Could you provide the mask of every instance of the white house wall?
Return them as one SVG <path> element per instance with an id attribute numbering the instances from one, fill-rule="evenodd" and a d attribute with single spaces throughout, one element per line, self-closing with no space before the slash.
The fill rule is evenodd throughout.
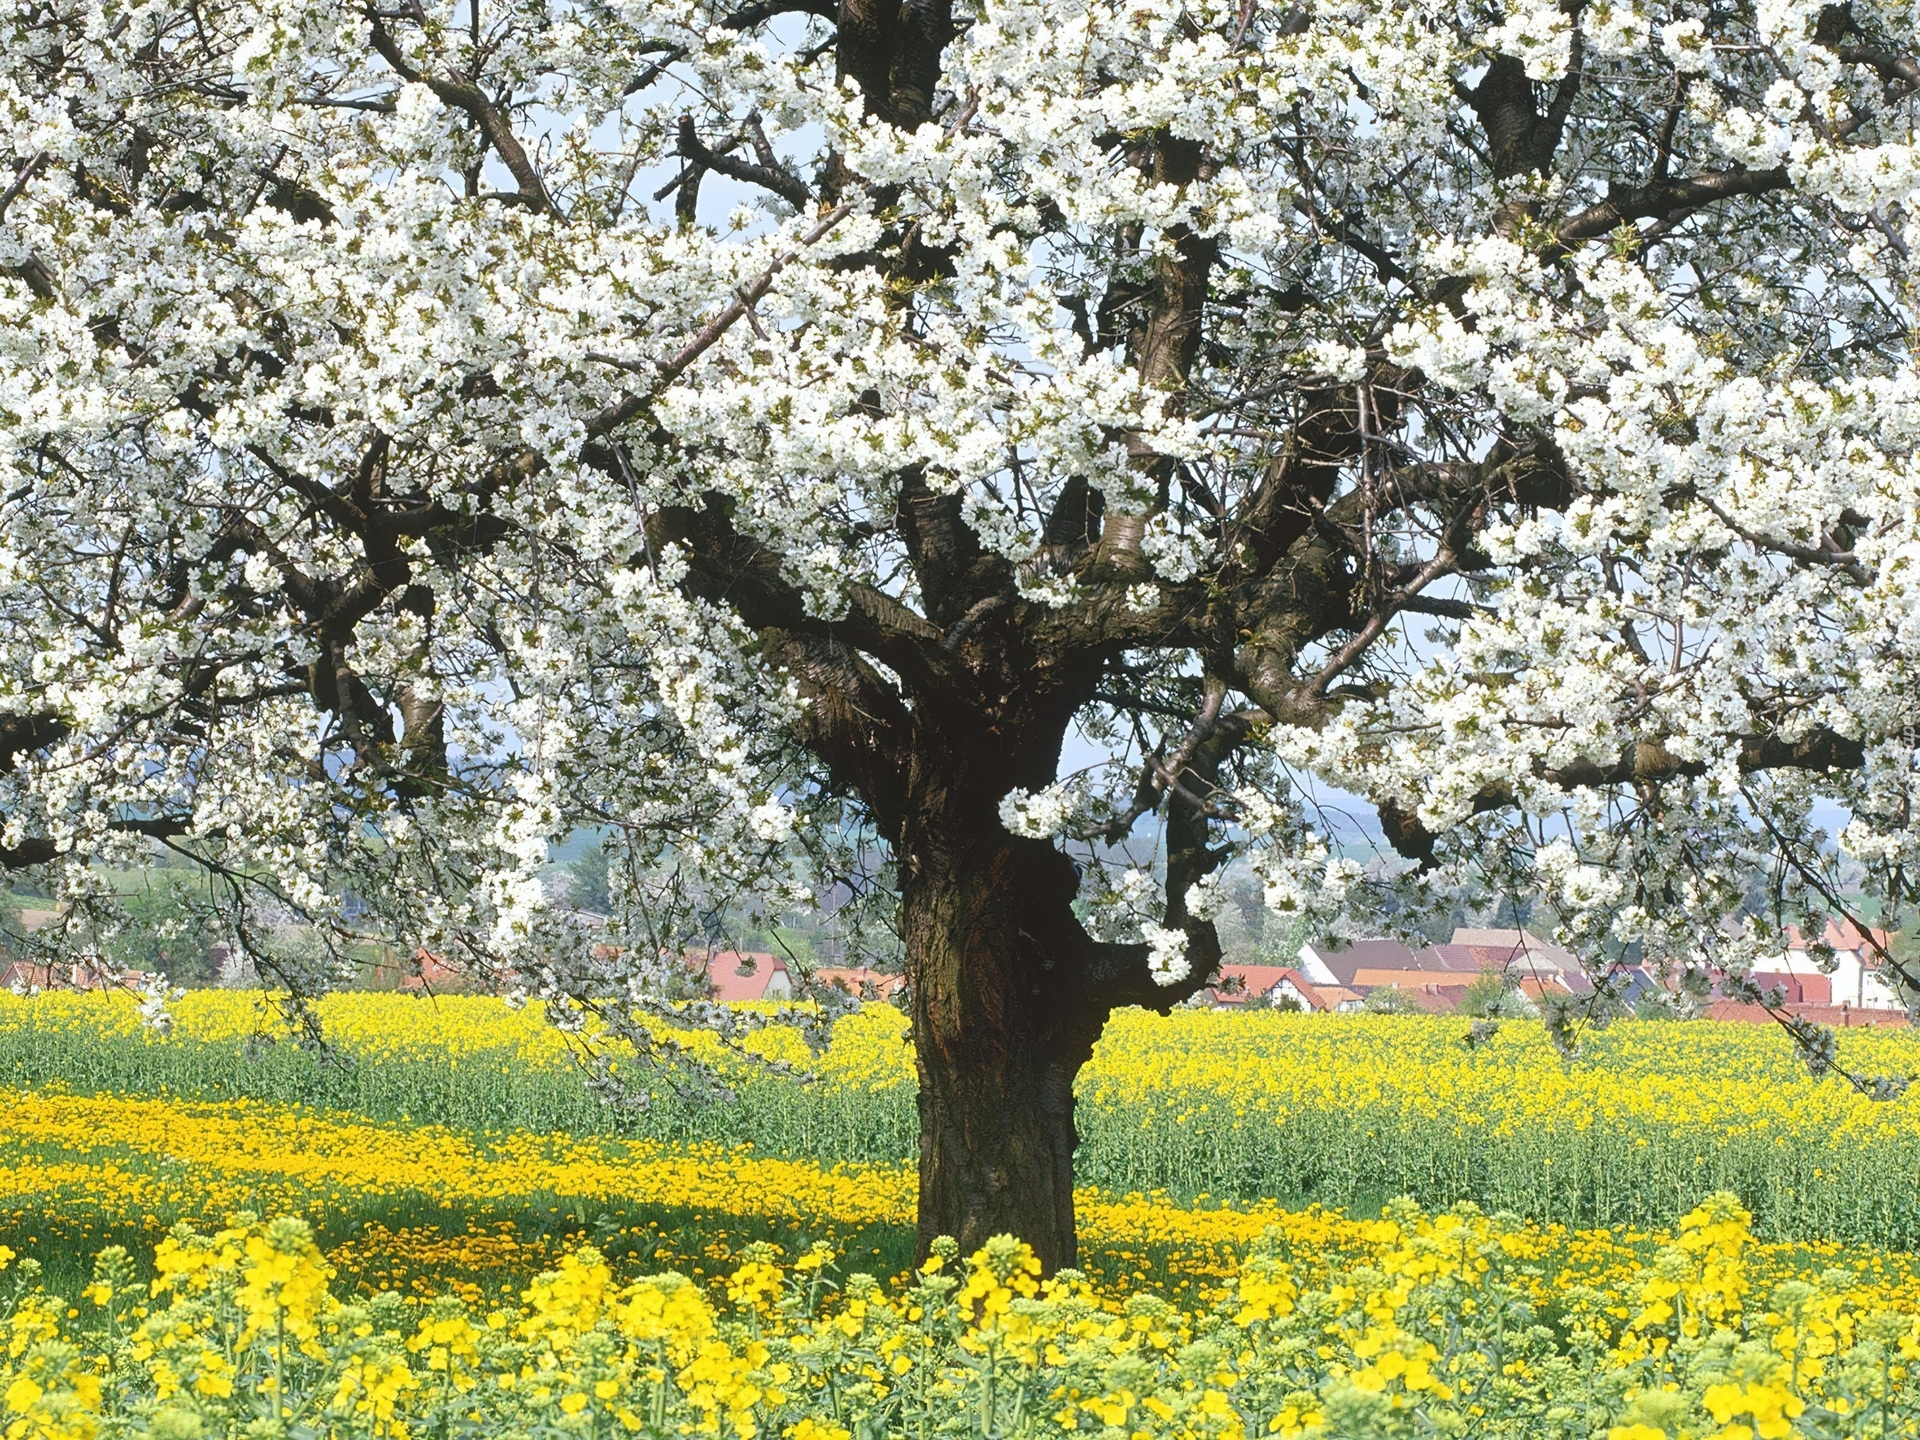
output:
<path id="1" fill-rule="evenodd" d="M 1865 960 L 1861 952 L 1837 948 L 1834 952 L 1835 967 L 1830 976 L 1833 1004 L 1867 1009 L 1902 1010 L 1906 1008 L 1895 991 Z M 1824 974 L 1808 952 L 1801 949 L 1789 949 L 1780 962 L 1786 972 L 1797 977 L 1808 977 Z"/>
<path id="2" fill-rule="evenodd" d="M 1310 983 L 1317 985 L 1337 986 L 1341 983 L 1310 943 L 1305 943 L 1300 947 L 1299 955 L 1301 972 Z"/>

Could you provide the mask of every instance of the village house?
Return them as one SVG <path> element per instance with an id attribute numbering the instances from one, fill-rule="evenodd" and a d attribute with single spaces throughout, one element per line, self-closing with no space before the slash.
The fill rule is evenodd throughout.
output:
<path id="1" fill-rule="evenodd" d="M 1428 970 L 1443 971 L 1453 968 L 1434 957 L 1423 961 L 1421 954 L 1400 941 L 1382 939 L 1354 940 L 1341 949 L 1311 942 L 1301 945 L 1298 970 L 1312 984 L 1359 989 L 1367 983 L 1358 979 L 1362 971 L 1387 972 L 1404 972 Z"/>
<path id="2" fill-rule="evenodd" d="M 868 967 L 847 968 L 839 967 L 820 967 L 813 972 L 811 978 L 815 984 L 843 989 L 856 998 L 893 1003 L 905 988 L 906 978 L 903 974 L 881 972 Z"/>
<path id="3" fill-rule="evenodd" d="M 1363 1001 L 1372 992 L 1392 988 L 1430 1013 L 1452 1013 L 1463 1003 L 1468 989 L 1481 974 L 1508 976 L 1531 1001 L 1591 992 L 1593 987 L 1575 956 L 1525 931 L 1459 928 L 1451 942 L 1415 949 L 1401 942 L 1381 939 L 1354 941 L 1342 949 L 1308 943 L 1301 947 L 1299 973 L 1309 985 L 1341 987 Z"/>
<path id="4" fill-rule="evenodd" d="M 484 975 L 450 966 L 444 958 L 424 948 L 417 948 L 409 959 L 389 950 L 366 967 L 363 982 L 369 988 L 427 995 L 446 993 L 489 993 L 492 989 Z M 249 958 L 222 945 L 214 947 L 221 984 L 248 989 L 259 984 L 259 977 Z"/>
<path id="5" fill-rule="evenodd" d="M 88 991 L 126 988 L 139 989 L 149 979 L 148 972 L 128 969 L 112 976 L 84 963 L 66 963 L 50 964 L 36 961 L 16 960 L 0 964 L 0 990 L 30 993 L 58 988 Z"/>
<path id="6" fill-rule="evenodd" d="M 690 953 L 689 961 L 697 976 L 705 980 L 711 991 L 711 998 L 727 1003 L 784 1000 L 792 997 L 795 989 L 794 980 L 784 960 L 772 953 L 719 951 Z"/>
<path id="7" fill-rule="evenodd" d="M 1341 948 L 1308 942 L 1300 947 L 1298 966 L 1222 965 L 1220 982 L 1210 987 L 1201 1003 L 1235 1007 L 1283 999 L 1311 1013 L 1363 1009 L 1367 997 L 1388 989 L 1430 1013 L 1456 1011 L 1479 975 L 1503 975 L 1532 1003 L 1593 994 L 1594 982 L 1575 954 L 1521 928 L 1457 927 L 1449 942 L 1418 948 L 1390 939 L 1357 940 Z M 1784 953 L 1756 968 L 1751 978 L 1764 989 L 1778 989 L 1788 1010 L 1828 1025 L 1895 1024 L 1907 1010 L 1879 952 L 1891 942 L 1886 931 L 1863 932 L 1847 921 L 1827 921 L 1819 938 L 1832 952 L 1832 974 L 1821 970 L 1810 942 L 1790 927 Z M 1628 1003 L 1663 989 L 1660 981 L 1640 966 L 1614 965 L 1609 974 L 1609 990 Z M 1721 999 L 1704 1012 L 1708 1018 L 1736 1020 L 1767 1019 L 1764 1008 Z"/>
<path id="8" fill-rule="evenodd" d="M 441 957 L 435 955 L 423 948 L 417 951 L 415 958 L 416 967 L 399 980 L 398 988 L 403 991 L 429 993 L 467 989 L 473 986 L 473 978 L 448 966 Z"/>
<path id="9" fill-rule="evenodd" d="M 1398 1012 L 1416 1009 L 1431 1014 L 1450 1014 L 1459 1010 L 1465 998 L 1468 982 L 1462 977 L 1451 977 L 1435 972 L 1404 971 L 1377 973 L 1398 977 L 1382 983 L 1366 983 L 1353 991 L 1362 996 L 1361 1010 L 1371 1007 L 1390 1008 Z"/>
<path id="10" fill-rule="evenodd" d="M 1818 939 L 1833 951 L 1833 970 L 1824 974 L 1807 939 L 1794 926 L 1786 929 L 1787 947 L 1775 965 L 1756 969 L 1752 979 L 1764 986 L 1777 985 L 1790 990 L 1789 1003 L 1842 1006 L 1852 1009 L 1905 1011 L 1906 1004 L 1891 981 L 1880 952 L 1892 944 L 1888 931 L 1878 930 L 1863 932 L 1850 922 L 1827 921 Z"/>
<path id="11" fill-rule="evenodd" d="M 1838 1028 L 1904 1028 L 1910 1024 L 1905 1010 L 1825 1004 L 1804 1004 L 1789 1000 L 1783 1009 L 1797 1018 L 1815 1024 Z M 1775 1024 L 1775 1016 L 1765 1006 L 1723 998 L 1713 1001 L 1702 1013 L 1702 1019 L 1763 1024 Z"/>
<path id="12" fill-rule="evenodd" d="M 1212 1004 L 1220 1006 L 1241 1006 L 1283 1003 L 1306 1012 L 1330 1013 L 1358 1011 L 1364 1001 L 1358 992 L 1340 986 L 1314 984 L 1299 970 L 1291 967 L 1228 964 L 1220 966 L 1219 981 L 1204 992 Z"/>
<path id="13" fill-rule="evenodd" d="M 1594 987 L 1578 957 L 1565 949 L 1524 930 L 1456 927 L 1450 946 L 1437 948 L 1464 951 L 1476 970 L 1508 974 L 1523 982 L 1531 979 L 1548 991 L 1556 990 L 1577 994 L 1590 993 Z"/>
<path id="14" fill-rule="evenodd" d="M 21 993 L 37 992 L 51 988 L 55 982 L 53 967 L 37 962 L 18 960 L 0 964 L 0 988 Z"/>

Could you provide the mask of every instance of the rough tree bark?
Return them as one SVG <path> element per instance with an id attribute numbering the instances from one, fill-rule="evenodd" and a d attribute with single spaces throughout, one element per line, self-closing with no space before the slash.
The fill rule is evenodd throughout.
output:
<path id="1" fill-rule="evenodd" d="M 923 1256 L 934 1237 L 950 1234 L 968 1249 L 1001 1232 L 1027 1239 L 1048 1271 L 1076 1263 L 1074 1083 L 1114 1007 L 1131 1002 L 1168 1010 L 1210 975 L 1217 952 L 1209 924 L 1196 954 L 1196 978 L 1171 987 L 1155 986 L 1147 972 L 1144 945 L 1103 944 L 1090 937 L 1072 910 L 1080 879 L 1073 862 L 1048 842 L 1013 837 L 1000 821 L 997 802 L 1013 785 L 1053 773 L 1064 725 L 981 724 L 977 713 L 953 725 L 970 707 L 958 706 L 919 729 L 897 857 L 919 1091 L 919 1245 Z"/>
<path id="2" fill-rule="evenodd" d="M 1011 841 L 976 824 L 941 837 L 922 835 L 912 846 L 911 875 L 903 878 L 902 929 L 908 952 L 919 1097 L 919 1240 L 922 1253 L 936 1235 L 952 1235 L 967 1249 L 1000 1232 L 1026 1237 L 1049 1270 L 1074 1263 L 1073 1159 L 1075 1144 L 1073 1084 L 1104 1024 L 1105 1012 L 1071 989 L 1075 955 L 1085 946 L 1069 907 L 1076 883 L 1070 864 L 1040 841 Z"/>

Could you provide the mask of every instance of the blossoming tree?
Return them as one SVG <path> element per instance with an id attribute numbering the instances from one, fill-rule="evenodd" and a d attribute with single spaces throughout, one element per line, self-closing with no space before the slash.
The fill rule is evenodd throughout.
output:
<path id="1" fill-rule="evenodd" d="M 1115 1006 L 1178 1004 L 1214 972 L 1216 877 L 1244 851 L 1282 912 L 1406 914 L 1465 885 L 1544 895 L 1569 941 L 1739 974 L 1776 932 L 1716 930 L 1758 867 L 1784 902 L 1835 894 L 1827 805 L 1891 915 L 1913 864 L 1920 534 L 1912 280 L 1920 49 L 1909 4 L 1683 0 L 1350 4 L 1319 0 L 381 0 L 9 0 L 0 24 L 0 858 L 43 869 L 64 903 L 48 944 L 111 929 L 114 868 L 171 847 L 225 887 L 242 943 L 256 892 L 319 923 L 334 952 L 281 979 L 323 985 L 360 932 L 399 936 L 617 1026 L 667 1008 L 666 865 L 800 904 L 847 854 L 882 855 L 907 959 L 920 1078 L 923 1234 L 1022 1233 L 1050 1265 L 1072 1259 L 1072 1080 Z M 538 883 L 552 841 L 584 825 L 614 836 L 627 885 L 610 933 L 583 928 Z M 1327 836 L 1306 773 L 1370 802 L 1399 861 L 1364 867 Z M 1062 749 L 1077 730 L 1114 763 L 1062 776 Z"/>

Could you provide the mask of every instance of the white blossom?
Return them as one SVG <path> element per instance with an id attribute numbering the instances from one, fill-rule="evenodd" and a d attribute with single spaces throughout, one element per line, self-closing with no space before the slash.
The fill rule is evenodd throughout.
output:
<path id="1" fill-rule="evenodd" d="M 1187 956 L 1188 937 L 1185 931 L 1153 924 L 1142 926 L 1143 936 L 1149 946 L 1148 969 L 1155 983 L 1164 987 L 1175 984 L 1187 977 L 1191 968 Z"/>

